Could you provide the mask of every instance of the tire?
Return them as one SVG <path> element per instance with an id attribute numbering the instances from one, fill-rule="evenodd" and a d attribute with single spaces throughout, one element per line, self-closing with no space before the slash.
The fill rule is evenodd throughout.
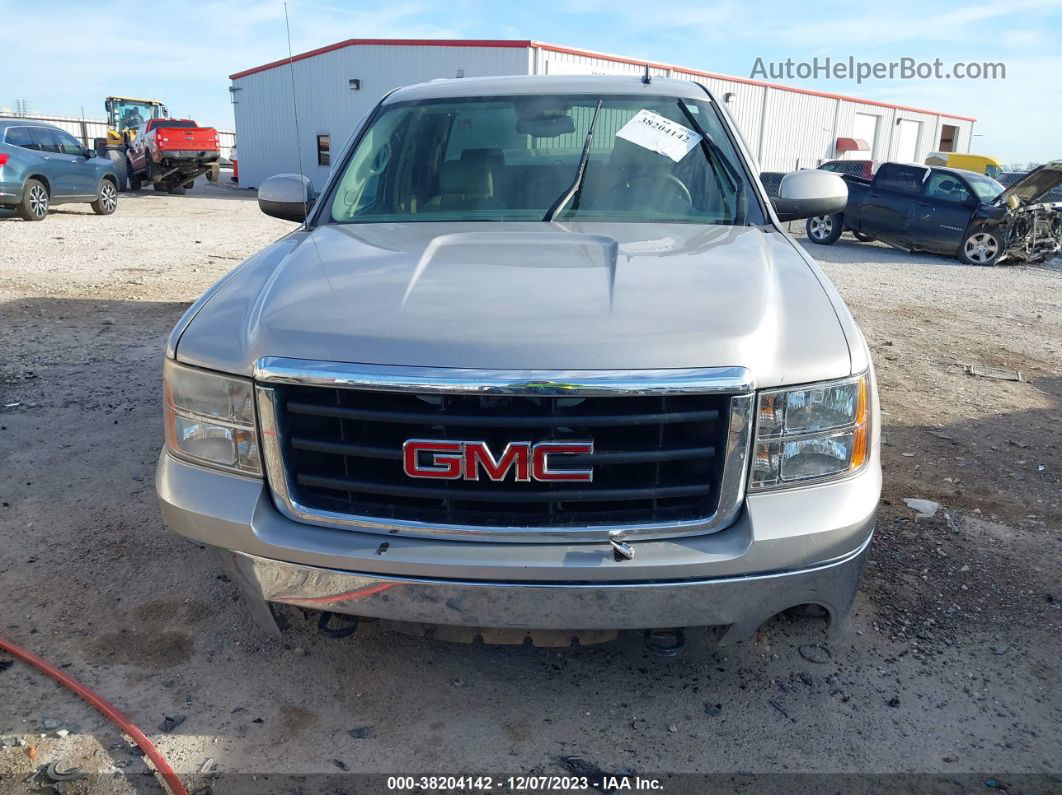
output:
<path id="1" fill-rule="evenodd" d="M 112 163 L 115 169 L 117 181 L 117 187 L 119 191 L 126 191 L 128 184 L 128 162 L 125 152 L 112 148 L 108 148 L 106 153 L 107 157 Z"/>
<path id="2" fill-rule="evenodd" d="M 184 195 L 186 191 L 184 185 L 171 185 L 167 188 L 169 193 L 175 195 Z"/>
<path id="3" fill-rule="evenodd" d="M 817 216 L 809 218 L 806 223 L 806 232 L 809 240 L 814 243 L 822 245 L 828 245 L 834 243 L 841 235 L 843 231 L 843 216 L 839 212 L 831 215 Z"/>
<path id="4" fill-rule="evenodd" d="M 958 255 L 959 260 L 966 264 L 982 266 L 994 266 L 1005 253 L 1005 247 L 1001 236 L 998 230 L 985 227 L 980 227 L 971 231 L 963 241 L 959 248 Z"/>
<path id="5" fill-rule="evenodd" d="M 22 199 L 15 209 L 19 217 L 26 221 L 41 221 L 47 216 L 49 205 L 49 195 L 44 183 L 36 179 L 30 178 L 25 182 Z"/>
<path id="6" fill-rule="evenodd" d="M 141 173 L 134 171 L 130 166 L 128 173 L 128 186 L 130 191 L 135 192 L 140 190 L 143 184 Z"/>
<path id="7" fill-rule="evenodd" d="M 89 204 L 96 215 L 109 215 L 116 211 L 118 198 L 117 191 L 115 184 L 108 179 L 104 178 L 101 182 L 97 199 Z"/>
<path id="8" fill-rule="evenodd" d="M 853 231 L 853 235 L 858 241 L 863 242 L 871 242 L 876 239 L 871 235 L 856 231 Z"/>
<path id="9" fill-rule="evenodd" d="M 187 190 L 189 190 L 193 189 L 194 185 L 194 180 L 184 183 L 183 187 Z"/>
<path id="10" fill-rule="evenodd" d="M 153 189 L 157 192 L 167 192 L 169 185 L 162 183 L 153 183 Z"/>

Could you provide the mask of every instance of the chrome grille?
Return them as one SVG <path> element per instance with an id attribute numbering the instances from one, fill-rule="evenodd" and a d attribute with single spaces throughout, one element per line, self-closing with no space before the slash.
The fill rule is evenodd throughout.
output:
<path id="1" fill-rule="evenodd" d="M 525 537 L 536 531 L 573 536 L 629 528 L 637 534 L 679 535 L 683 528 L 703 532 L 734 516 L 743 486 L 751 386 L 736 396 L 710 383 L 698 394 L 696 382 L 620 389 L 539 379 L 503 384 L 448 383 L 445 387 L 418 379 L 405 379 L 325 378 L 301 368 L 280 373 L 275 363 L 259 372 L 265 450 L 270 482 L 282 510 L 299 519 L 379 530 L 449 531 L 459 535 L 499 531 Z M 593 440 L 593 454 L 563 456 L 563 468 L 593 466 L 592 483 L 516 482 L 511 473 L 503 481 L 431 480 L 408 477 L 402 468 L 402 445 L 407 439 L 478 440 L 498 453 L 510 442 Z"/>

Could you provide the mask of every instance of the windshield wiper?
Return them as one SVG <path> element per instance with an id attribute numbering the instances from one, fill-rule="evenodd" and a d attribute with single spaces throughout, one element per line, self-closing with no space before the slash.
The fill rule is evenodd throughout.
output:
<path id="1" fill-rule="evenodd" d="M 734 167 L 720 147 L 701 126 L 694 115 L 680 98 L 677 104 L 692 127 L 701 137 L 701 145 L 706 158 L 713 169 L 718 174 L 721 167 L 735 187 L 735 214 L 734 225 L 740 225 L 744 223 L 745 209 L 745 184 L 740 174 Z"/>
<path id="2" fill-rule="evenodd" d="M 549 223 L 578 193 L 581 189 L 587 166 L 596 123 L 603 101 L 599 100 L 588 129 L 578 166 L 575 178 L 566 191 L 559 196 L 547 211 L 542 220 Z"/>

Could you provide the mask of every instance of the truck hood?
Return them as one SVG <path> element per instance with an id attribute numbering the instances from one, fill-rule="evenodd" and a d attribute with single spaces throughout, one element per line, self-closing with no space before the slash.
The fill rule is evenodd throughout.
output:
<path id="1" fill-rule="evenodd" d="M 1056 160 L 1041 165 L 1007 188 L 994 199 L 993 203 L 999 205 L 1009 204 L 1013 207 L 1012 196 L 1018 205 L 1024 205 L 1036 203 L 1052 190 L 1062 184 L 1062 160 Z"/>
<path id="2" fill-rule="evenodd" d="M 170 341 L 179 361 L 213 369 L 250 375 L 258 357 L 272 356 L 356 363 L 489 369 L 641 369 L 734 366 L 750 367 L 761 386 L 805 382 L 848 375 L 853 369 L 848 340 L 859 337 L 845 306 L 811 259 L 783 233 L 756 228 L 680 224 L 414 223 L 408 224 L 329 225 L 290 234 L 241 265 L 191 308 Z"/>

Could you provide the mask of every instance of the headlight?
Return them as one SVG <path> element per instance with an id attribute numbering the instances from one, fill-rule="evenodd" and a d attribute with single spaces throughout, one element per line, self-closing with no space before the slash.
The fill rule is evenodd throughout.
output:
<path id="1" fill-rule="evenodd" d="M 188 367 L 166 360 L 164 368 L 164 405 L 167 446 L 171 453 L 181 458 L 212 467 L 253 475 L 262 475 L 255 418 L 252 383 L 248 380 Z"/>
<path id="2" fill-rule="evenodd" d="M 868 381 L 865 375 L 796 388 L 764 391 L 759 394 L 755 446 L 749 490 L 761 490 L 806 484 L 844 476 L 862 469 L 868 461 L 870 427 Z"/>

